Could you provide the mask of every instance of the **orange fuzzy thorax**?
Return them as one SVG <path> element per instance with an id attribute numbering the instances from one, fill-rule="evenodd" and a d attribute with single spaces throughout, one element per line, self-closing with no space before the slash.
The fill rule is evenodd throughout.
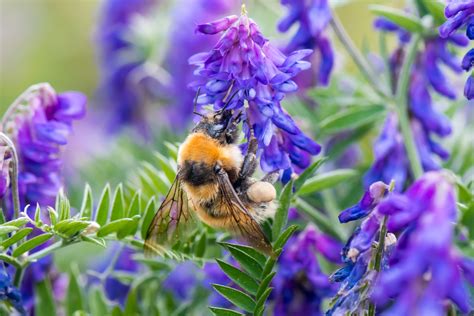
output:
<path id="1" fill-rule="evenodd" d="M 202 133 L 194 133 L 189 135 L 185 141 L 180 147 L 178 155 L 178 165 L 182 165 L 183 161 L 192 161 L 201 162 L 212 166 L 219 164 L 226 170 L 240 170 L 243 159 L 242 155 L 238 146 L 233 144 L 227 145 L 222 145 L 207 135 Z"/>

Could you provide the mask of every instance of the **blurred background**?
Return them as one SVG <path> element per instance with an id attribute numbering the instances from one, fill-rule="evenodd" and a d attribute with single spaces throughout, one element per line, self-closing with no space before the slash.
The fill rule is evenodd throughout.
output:
<path id="1" fill-rule="evenodd" d="M 50 82 L 57 91 L 78 90 L 83 92 L 93 99 L 99 79 L 95 33 L 100 10 L 101 0 L 0 0 L 0 109 L 2 113 L 22 91 L 32 84 L 40 82 Z M 339 0 L 334 2 L 338 5 L 337 12 L 355 42 L 359 45 L 366 45 L 375 49 L 377 45 L 377 34 L 372 28 L 373 17 L 367 9 L 368 5 L 375 2 L 402 7 L 404 0 L 385 0 L 373 1 L 359 0 L 355 1 Z M 277 0 L 247 0 L 247 5 L 253 17 L 260 25 L 264 33 L 270 38 L 277 33 L 275 23 L 285 15 Z M 164 1 L 158 10 L 162 11 L 160 24 L 168 28 L 169 9 L 173 1 Z M 166 38 L 156 38 L 157 45 L 165 45 Z M 275 12 L 266 11 L 266 6 L 277 8 Z M 259 19 L 259 14 L 264 14 L 265 18 Z M 163 29 L 163 35 L 170 34 Z M 335 61 L 340 67 L 341 61 Z M 93 102 L 88 106 L 94 106 Z"/>

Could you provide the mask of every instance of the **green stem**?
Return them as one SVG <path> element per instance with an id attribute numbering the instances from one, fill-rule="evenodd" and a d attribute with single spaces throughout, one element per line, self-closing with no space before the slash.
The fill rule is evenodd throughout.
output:
<path id="1" fill-rule="evenodd" d="M 359 69 L 376 93 L 385 99 L 390 96 L 380 84 L 380 81 L 377 77 L 372 71 L 368 63 L 356 46 L 350 37 L 347 33 L 344 27 L 340 21 L 336 13 L 333 10 L 332 14 L 331 25 L 335 33 L 349 54 L 352 58 Z"/>
<path id="2" fill-rule="evenodd" d="M 27 257 L 27 260 L 24 265 L 25 266 L 29 265 L 29 263 L 33 262 L 46 256 L 58 249 L 71 244 L 76 243 L 76 241 L 71 242 L 67 243 L 62 240 L 60 240 L 41 250 L 34 253 Z"/>
<path id="3" fill-rule="evenodd" d="M 19 218 L 20 206 L 19 196 L 18 183 L 18 171 L 19 161 L 17 153 L 14 144 L 8 136 L 2 132 L 0 132 L 0 139 L 2 139 L 9 148 L 12 155 L 12 165 L 10 175 L 11 186 L 12 196 L 14 211 L 14 218 Z"/>
<path id="4" fill-rule="evenodd" d="M 20 266 L 21 268 L 21 264 L 17 259 L 5 254 L 0 254 L 0 261 L 2 261 L 7 263 L 13 266 L 18 269 Z"/>
<path id="5" fill-rule="evenodd" d="M 21 283 L 23 276 L 25 268 L 22 266 L 23 267 L 18 267 L 15 272 L 13 283 L 14 286 L 18 288 L 21 286 Z"/>
<path id="6" fill-rule="evenodd" d="M 423 170 L 415 143 L 413 133 L 410 126 L 408 102 L 408 90 L 412 66 L 415 60 L 419 43 L 421 38 L 421 34 L 414 34 L 407 51 L 407 55 L 404 59 L 399 78 L 397 83 L 396 100 L 398 107 L 399 126 L 403 137 L 405 146 L 410 164 L 411 170 L 415 179 L 419 178 L 423 174 Z"/>

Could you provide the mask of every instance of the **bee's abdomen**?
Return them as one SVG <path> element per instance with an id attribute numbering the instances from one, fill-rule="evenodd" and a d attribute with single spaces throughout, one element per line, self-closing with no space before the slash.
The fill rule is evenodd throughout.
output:
<path id="1" fill-rule="evenodd" d="M 181 168 L 180 176 L 183 181 L 191 185 L 195 186 L 199 186 L 208 184 L 212 183 L 216 181 L 215 173 L 214 172 L 213 167 L 208 164 L 202 162 L 192 161 L 185 161 Z"/>

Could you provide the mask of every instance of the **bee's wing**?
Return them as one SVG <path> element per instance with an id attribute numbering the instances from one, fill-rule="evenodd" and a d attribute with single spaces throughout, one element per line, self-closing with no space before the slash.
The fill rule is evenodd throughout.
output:
<path id="1" fill-rule="evenodd" d="M 187 225 L 193 218 L 192 212 L 190 210 L 188 200 L 186 193 L 181 186 L 181 182 L 177 175 L 168 193 L 154 217 L 148 229 L 144 247 L 145 256 L 148 256 L 159 253 L 163 250 L 163 245 L 168 244 L 180 237 L 187 229 Z"/>
<path id="2" fill-rule="evenodd" d="M 231 183 L 226 171 L 222 169 L 217 175 L 223 205 L 219 208 L 223 211 L 227 210 L 229 213 L 227 217 L 230 222 L 229 226 L 233 233 L 241 237 L 251 245 L 258 249 L 259 249 L 268 254 L 272 252 L 272 247 L 257 221 L 252 216 L 240 200 Z"/>

